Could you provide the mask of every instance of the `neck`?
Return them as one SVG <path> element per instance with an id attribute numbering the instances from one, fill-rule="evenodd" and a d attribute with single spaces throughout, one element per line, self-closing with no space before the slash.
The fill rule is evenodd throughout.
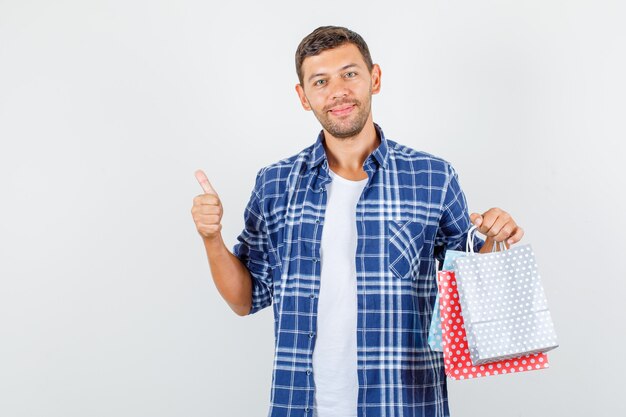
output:
<path id="1" fill-rule="evenodd" d="M 357 173 L 364 172 L 363 167 L 364 160 L 380 145 L 380 139 L 378 136 L 370 114 L 370 116 L 361 132 L 354 136 L 346 138 L 338 138 L 334 137 L 324 130 L 324 145 L 329 166 L 334 172 L 353 173 Z"/>

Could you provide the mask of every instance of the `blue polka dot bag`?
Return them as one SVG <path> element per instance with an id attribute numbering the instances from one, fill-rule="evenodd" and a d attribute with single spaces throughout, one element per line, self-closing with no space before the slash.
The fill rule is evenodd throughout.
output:
<path id="1" fill-rule="evenodd" d="M 443 352 L 442 341 L 442 333 L 440 313 L 439 294 L 438 290 L 433 308 L 433 312 L 430 325 L 428 339 L 428 343 L 432 351 Z M 450 250 L 446 250 L 444 260 L 442 267 L 442 270 L 454 271 L 454 261 L 459 258 L 466 256 L 469 253 L 462 251 Z"/>

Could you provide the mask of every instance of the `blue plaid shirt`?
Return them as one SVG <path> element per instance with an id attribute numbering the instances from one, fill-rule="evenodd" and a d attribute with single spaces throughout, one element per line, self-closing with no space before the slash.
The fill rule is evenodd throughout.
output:
<path id="1" fill-rule="evenodd" d="M 358 318 L 357 323 L 358 417 L 449 416 L 446 380 L 441 352 L 430 351 L 427 339 L 436 293 L 436 259 L 442 261 L 446 249 L 464 249 L 470 222 L 465 198 L 454 170 L 445 160 L 386 139 L 380 127 L 375 125 L 381 143 L 362 164 L 369 178 L 356 207 L 357 245 L 356 254 Z M 253 287 L 251 315 L 273 304 L 275 347 L 269 417 L 312 417 L 316 382 L 312 370 L 312 356 L 316 340 L 316 316 L 320 283 L 320 248 L 327 197 L 325 186 L 331 179 L 323 142 L 323 130 L 314 144 L 294 155 L 260 169 L 244 215 L 245 226 L 232 251 L 250 271 Z M 476 251 L 484 243 L 476 238 Z"/>

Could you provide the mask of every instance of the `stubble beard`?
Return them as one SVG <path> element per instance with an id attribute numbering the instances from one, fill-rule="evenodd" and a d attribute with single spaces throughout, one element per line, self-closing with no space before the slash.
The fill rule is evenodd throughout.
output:
<path id="1" fill-rule="evenodd" d="M 345 125 L 342 120 L 332 120 L 326 107 L 322 110 L 321 115 L 314 111 L 316 117 L 324 129 L 330 133 L 334 137 L 340 139 L 345 139 L 354 137 L 362 131 L 369 117 L 371 109 L 371 92 L 369 97 L 365 103 L 355 99 L 342 101 L 335 103 L 328 107 L 332 107 L 343 104 L 354 104 L 355 108 L 356 114 L 352 121 Z"/>

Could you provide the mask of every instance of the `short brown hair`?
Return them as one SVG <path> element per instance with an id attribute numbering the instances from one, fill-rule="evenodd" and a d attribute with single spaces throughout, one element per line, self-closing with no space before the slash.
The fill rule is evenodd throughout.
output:
<path id="1" fill-rule="evenodd" d="M 344 27 L 336 26 L 321 26 L 302 39 L 296 51 L 295 58 L 296 69 L 300 84 L 304 83 L 303 82 L 302 63 L 306 57 L 317 55 L 324 51 L 338 47 L 347 43 L 351 43 L 357 46 L 364 59 L 369 71 L 371 71 L 373 67 L 371 56 L 367 45 L 363 38 L 358 34 Z"/>

